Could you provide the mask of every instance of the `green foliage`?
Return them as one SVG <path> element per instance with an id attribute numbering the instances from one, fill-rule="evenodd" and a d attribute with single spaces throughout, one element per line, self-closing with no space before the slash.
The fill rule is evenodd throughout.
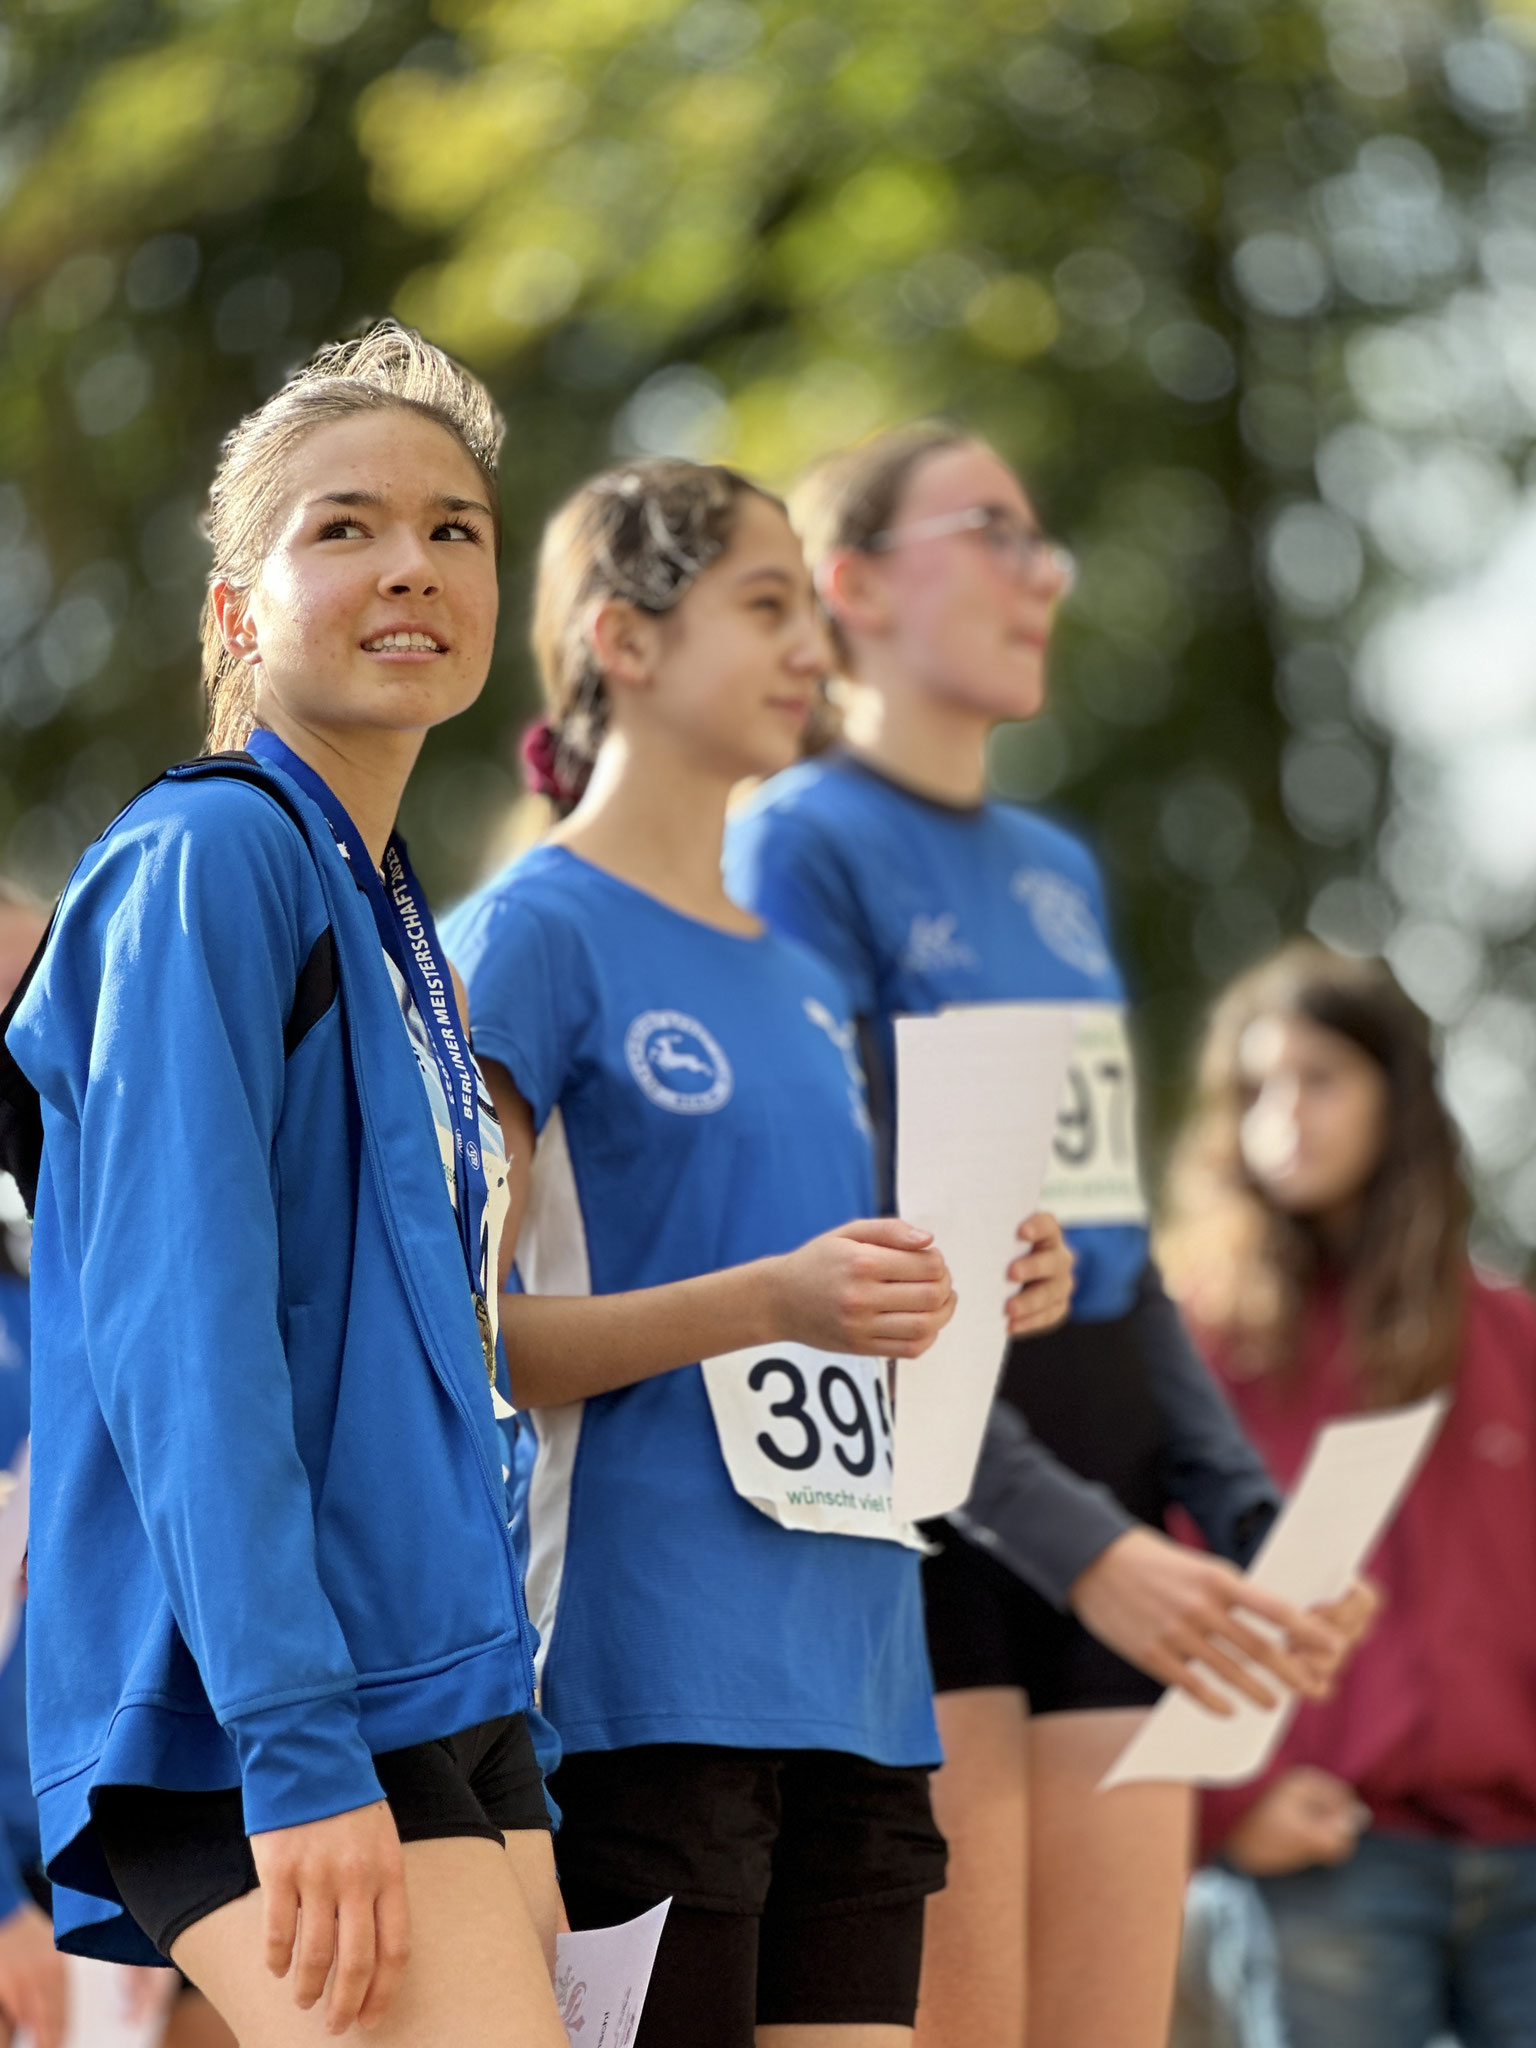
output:
<path id="1" fill-rule="evenodd" d="M 521 643 L 529 557 L 544 513 L 616 448 L 723 455 L 781 483 L 809 458 L 889 421 L 938 410 L 971 422 L 1017 462 L 1085 568 L 1062 633 L 1051 712 L 997 740 L 998 780 L 1082 823 L 1105 854 L 1161 1073 L 1168 1077 L 1204 991 L 1305 917 L 1320 888 L 1367 865 L 1380 783 L 1371 743 L 1352 724 L 1344 660 L 1389 571 L 1314 486 L 1318 442 L 1358 409 L 1350 349 L 1458 286 L 1477 258 L 1455 221 L 1523 157 L 1522 114 L 1497 52 L 1518 54 L 1518 25 L 1403 0 L 910 0 L 196 0 L 32 0 L 6 29 L 0 285 L 9 308 L 0 426 L 0 862 L 50 888 L 117 801 L 199 738 L 194 628 L 204 565 L 193 522 L 220 435 L 321 338 L 390 308 L 486 373 L 508 413 L 506 627 L 483 704 L 429 745 L 407 819 L 428 882 L 445 897 L 468 881 L 517 786 L 510 747 L 534 695 Z"/>

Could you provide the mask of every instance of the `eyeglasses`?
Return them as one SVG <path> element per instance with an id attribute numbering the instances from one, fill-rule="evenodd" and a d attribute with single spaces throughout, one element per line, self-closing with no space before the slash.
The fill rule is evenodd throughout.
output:
<path id="1" fill-rule="evenodd" d="M 976 506 L 887 529 L 870 536 L 864 545 L 871 552 L 885 552 L 905 542 L 973 532 L 1003 568 L 1020 577 L 1036 580 L 1048 575 L 1059 584 L 1062 597 L 1073 587 L 1078 567 L 1072 551 L 995 506 Z"/>

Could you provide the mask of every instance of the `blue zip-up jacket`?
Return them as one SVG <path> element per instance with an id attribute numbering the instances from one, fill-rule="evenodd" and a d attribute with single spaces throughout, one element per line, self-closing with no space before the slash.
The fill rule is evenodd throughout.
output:
<path id="1" fill-rule="evenodd" d="M 67 889 L 48 950 L 7 1039 L 43 1101 L 44 1148 L 33 1239 L 33 1461 L 28 1618 L 30 1743 L 48 1873 L 72 1894 L 55 1903 L 61 1945 L 121 1959 L 154 1959 L 122 1910 L 91 1827 L 91 1791 L 109 1782 L 242 1791 L 248 1833 L 304 1823 L 379 1799 L 372 1753 L 433 1739 L 532 1704 L 530 1634 L 505 1511 L 502 1459 L 465 1267 L 429 1108 L 370 911 L 318 808 L 279 770 L 258 771 L 287 792 L 306 833 L 262 790 L 192 767 L 153 786 L 88 850 Z M 322 994 L 331 958 L 340 999 Z"/>

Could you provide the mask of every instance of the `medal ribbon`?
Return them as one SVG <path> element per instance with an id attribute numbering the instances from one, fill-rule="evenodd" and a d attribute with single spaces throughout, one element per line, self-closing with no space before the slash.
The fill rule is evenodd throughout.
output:
<path id="1" fill-rule="evenodd" d="M 457 1221 L 489 1379 L 495 1379 L 494 1341 L 481 1277 L 489 1268 L 489 1250 L 484 1241 L 488 1188 L 480 1144 L 477 1071 L 459 1026 L 451 977 L 429 909 L 411 868 L 403 839 L 393 833 L 385 849 L 382 878 L 351 818 L 324 780 L 274 734 L 259 728 L 248 739 L 245 751 L 287 773 L 322 810 L 339 848 L 368 899 L 383 946 L 403 976 L 424 1029 L 446 1101 L 454 1148 Z"/>

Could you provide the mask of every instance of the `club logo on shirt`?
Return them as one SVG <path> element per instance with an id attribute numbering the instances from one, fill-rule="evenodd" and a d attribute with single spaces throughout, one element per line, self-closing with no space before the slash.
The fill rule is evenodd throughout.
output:
<path id="1" fill-rule="evenodd" d="M 905 972 L 918 974 L 976 967 L 978 963 L 974 949 L 957 935 L 958 917 L 953 911 L 935 914 L 916 914 L 912 921 L 902 959 Z"/>
<path id="2" fill-rule="evenodd" d="M 1086 891 L 1054 870 L 1021 867 L 1012 877 L 1009 893 L 1028 910 L 1040 940 L 1063 961 L 1089 976 L 1102 976 L 1112 965 L 1104 935 Z"/>
<path id="3" fill-rule="evenodd" d="M 700 1115 L 716 1111 L 729 1101 L 733 1090 L 733 1074 L 725 1053 L 707 1029 L 695 1019 L 683 1013 L 667 1010 L 642 1012 L 629 1026 L 625 1039 L 625 1057 L 631 1073 L 646 1097 L 659 1107 L 680 1115 Z"/>

